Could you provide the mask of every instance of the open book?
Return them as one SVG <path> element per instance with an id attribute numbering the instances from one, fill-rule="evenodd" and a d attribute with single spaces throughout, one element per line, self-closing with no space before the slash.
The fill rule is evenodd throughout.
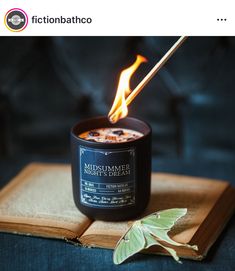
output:
<path id="1" fill-rule="evenodd" d="M 128 228 L 128 222 L 113 222 L 93 221 L 78 211 L 73 201 L 70 167 L 68 165 L 52 164 L 35 164 L 29 165 L 25 168 L 7 185 L 0 191 L 0 231 L 54 238 L 60 238 L 87 246 L 94 247 L 114 248 L 118 240 Z M 228 182 L 201 178 L 159 173 L 152 173 L 152 194 L 150 203 L 146 211 L 142 216 L 161 210 L 171 208 L 188 208 L 188 212 L 186 216 L 180 219 L 170 233 L 171 236 L 176 242 L 187 243 L 198 246 L 199 251 L 194 251 L 188 248 L 182 247 L 177 247 L 176 250 L 179 256 L 192 259 L 199 260 L 203 259 L 206 255 L 208 250 L 214 242 L 230 217 L 234 209 L 234 191 L 231 187 Z M 155 253 L 168 254 L 157 245 L 149 250 L 150 253 Z"/>

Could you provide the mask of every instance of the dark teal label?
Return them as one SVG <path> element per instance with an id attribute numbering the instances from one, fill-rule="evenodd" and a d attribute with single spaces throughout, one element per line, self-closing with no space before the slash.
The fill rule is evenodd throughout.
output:
<path id="1" fill-rule="evenodd" d="M 81 203 L 86 206 L 102 208 L 114 208 L 135 205 L 135 148 L 109 150 L 105 149 L 93 149 L 81 146 L 79 149 L 80 163 L 80 189 Z"/>

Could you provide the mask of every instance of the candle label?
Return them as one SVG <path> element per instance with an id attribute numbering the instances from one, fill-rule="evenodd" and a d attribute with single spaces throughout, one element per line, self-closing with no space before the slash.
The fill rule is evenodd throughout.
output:
<path id="1" fill-rule="evenodd" d="M 93 149 L 82 146 L 79 147 L 80 166 L 80 191 L 81 203 L 84 205 L 99 208 L 114 208 L 135 205 L 135 200 L 135 148 L 117 149 L 110 150 L 104 149 Z"/>

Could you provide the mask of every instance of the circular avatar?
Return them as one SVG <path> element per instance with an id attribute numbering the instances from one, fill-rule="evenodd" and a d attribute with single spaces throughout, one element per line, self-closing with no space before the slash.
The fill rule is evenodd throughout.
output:
<path id="1" fill-rule="evenodd" d="M 28 17 L 26 13 L 21 9 L 17 8 L 13 8 L 6 13 L 5 18 L 5 24 L 7 28 L 11 31 L 15 32 L 19 32 L 25 29 L 28 23 Z"/>

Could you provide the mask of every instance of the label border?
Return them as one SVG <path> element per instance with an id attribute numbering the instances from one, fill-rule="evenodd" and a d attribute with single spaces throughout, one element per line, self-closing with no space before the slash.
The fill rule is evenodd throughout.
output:
<path id="1" fill-rule="evenodd" d="M 129 148 L 113 149 L 104 149 L 90 148 L 85 146 L 81 146 L 81 144 L 78 149 L 79 154 L 80 172 L 80 180 L 79 178 L 80 186 L 80 201 L 82 205 L 89 207 L 94 207 L 102 209 L 116 209 L 121 207 L 125 207 L 134 206 L 136 205 L 136 180 L 135 182 L 136 176 L 136 171 L 135 173 L 136 167 L 136 149 L 134 146 Z M 133 166 L 133 189 L 134 199 L 134 203 L 130 204 L 126 204 L 115 206 L 102 206 L 94 204 L 87 204 L 82 201 L 82 188 L 81 190 L 82 185 L 81 181 L 87 181 L 83 179 L 82 178 L 81 158 L 81 156 L 84 152 L 84 148 L 86 152 L 87 151 L 103 153 L 103 154 L 107 155 L 111 153 L 126 152 L 126 151 L 133 152 L 133 161 L 134 159 Z"/>

